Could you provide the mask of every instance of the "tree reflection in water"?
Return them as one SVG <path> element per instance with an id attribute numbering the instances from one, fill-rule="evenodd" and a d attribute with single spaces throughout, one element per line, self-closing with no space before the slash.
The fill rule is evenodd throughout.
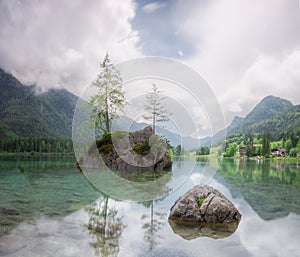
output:
<path id="1" fill-rule="evenodd" d="M 154 212 L 154 200 L 147 202 L 144 203 L 145 206 L 150 207 L 151 212 L 150 213 L 150 218 L 147 214 L 142 215 L 141 219 L 142 221 L 146 221 L 142 227 L 145 231 L 144 238 L 149 244 L 149 250 L 152 251 L 155 246 L 159 243 L 160 239 L 162 239 L 161 235 L 159 235 L 159 231 L 163 226 L 166 218 L 166 214 L 158 212 Z"/>
<path id="2" fill-rule="evenodd" d="M 96 240 L 90 244 L 95 250 L 96 256 L 117 256 L 119 251 L 119 239 L 122 233 L 125 226 L 122 222 L 123 217 L 118 217 L 118 211 L 114 208 L 109 208 L 108 205 L 109 198 L 106 195 L 102 200 L 98 202 L 94 205 L 86 207 L 86 211 L 89 216 L 89 221 L 87 225 L 89 232 L 89 234 Z"/>

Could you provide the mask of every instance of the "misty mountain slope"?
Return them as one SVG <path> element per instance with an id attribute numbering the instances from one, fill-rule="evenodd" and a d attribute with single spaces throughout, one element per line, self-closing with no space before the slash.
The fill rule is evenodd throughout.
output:
<path id="1" fill-rule="evenodd" d="M 71 129 L 74 110 L 78 97 L 63 89 L 53 89 L 41 94 L 36 94 L 35 86 L 25 86 L 10 74 L 1 69 L 0 70 L 0 137 L 28 137 L 32 136 L 39 137 L 48 137 L 71 138 Z"/>
<path id="2" fill-rule="evenodd" d="M 294 106 L 290 101 L 277 97 L 271 96 L 267 96 L 260 101 L 254 108 L 237 126 L 233 126 L 228 128 L 228 134 L 246 134 L 244 133 L 262 134 L 265 132 L 269 132 L 273 140 L 279 139 L 285 134 L 300 128 L 300 119 L 299 106 Z"/>
<path id="3" fill-rule="evenodd" d="M 35 86 L 25 86 L 10 74 L 0 69 L 0 133 L 2 138 L 7 137 L 46 137 L 71 138 L 72 124 L 73 116 L 78 97 L 63 89 L 53 89 L 41 94 L 36 94 L 36 90 Z M 157 126 L 157 132 L 165 136 L 173 146 L 184 143 L 186 150 L 190 150 L 198 148 L 199 144 L 198 140 L 188 136 L 184 137 Z M 116 129 L 126 129 L 130 127 L 131 131 L 143 129 L 147 124 L 135 122 L 126 117 L 120 117 L 117 122 Z"/>
<path id="4" fill-rule="evenodd" d="M 230 125 L 224 129 L 215 134 L 213 137 L 214 146 L 221 144 L 223 140 L 225 140 L 227 134 L 229 134 L 238 126 L 244 121 L 244 118 L 237 116 L 235 116 L 232 121 Z"/>
<path id="5" fill-rule="evenodd" d="M 78 99 L 78 97 L 64 89 L 53 89 L 37 95 L 35 86 L 25 86 L 10 74 L 0 68 L 0 138 L 11 137 L 46 137 L 71 138 L 72 124 L 74 110 Z M 224 132 L 226 131 L 227 135 L 251 133 L 260 135 L 265 132 L 270 132 L 272 140 L 280 139 L 283 135 L 293 131 L 300 131 L 300 105 L 294 106 L 290 101 L 272 96 L 267 96 L 259 102 L 245 118 L 235 117 L 230 125 L 224 130 L 222 130 L 213 137 L 214 144 L 220 144 L 224 139 Z M 158 126 L 157 132 L 165 136 L 173 146 L 180 144 L 184 145 L 186 150 L 192 150 L 196 149 L 200 146 L 210 146 L 213 139 L 209 137 L 199 140 L 189 136 L 181 136 L 168 130 Z M 130 128 L 131 131 L 143 129 L 148 124 L 142 123 L 137 123 L 126 117 L 119 117 L 116 129 L 124 130 Z"/>

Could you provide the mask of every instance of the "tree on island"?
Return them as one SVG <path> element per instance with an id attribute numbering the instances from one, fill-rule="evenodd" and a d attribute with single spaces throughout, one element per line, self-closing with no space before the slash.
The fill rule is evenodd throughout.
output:
<path id="1" fill-rule="evenodd" d="M 99 74 L 94 82 L 92 82 L 92 86 L 96 87 L 98 90 L 97 94 L 90 98 L 89 105 L 93 107 L 92 113 L 91 115 L 97 126 L 104 132 L 110 132 L 111 129 L 110 126 L 112 119 L 118 116 L 118 112 L 123 108 L 125 102 L 125 98 L 122 89 L 122 79 L 120 73 L 110 61 L 108 54 L 107 52 L 103 61 L 100 65 L 101 69 Z"/>
<path id="2" fill-rule="evenodd" d="M 152 126 L 153 132 L 155 135 L 155 128 L 157 123 L 162 122 L 167 122 L 169 121 L 169 117 L 170 115 L 171 117 L 172 113 L 167 111 L 165 106 L 163 103 L 166 98 L 166 97 L 162 96 L 163 91 L 159 90 L 155 84 L 153 84 L 152 87 L 152 91 L 147 94 L 146 97 L 147 98 L 147 102 L 144 106 L 145 111 L 146 110 L 147 114 L 143 115 L 143 118 L 147 120 L 151 120 L 152 122 Z"/>

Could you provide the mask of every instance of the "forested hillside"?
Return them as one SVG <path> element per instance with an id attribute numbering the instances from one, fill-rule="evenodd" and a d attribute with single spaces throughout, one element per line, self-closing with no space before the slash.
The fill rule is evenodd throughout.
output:
<path id="1" fill-rule="evenodd" d="M 0 138 L 35 137 L 50 138 L 71 138 L 71 133 L 73 114 L 78 97 L 64 89 L 52 89 L 46 92 L 38 94 L 35 86 L 25 86 L 10 74 L 1 69 L 0 70 Z"/>
<path id="2" fill-rule="evenodd" d="M 229 127 L 227 131 L 228 135 L 237 134 L 245 134 L 249 133 L 257 135 L 260 138 L 264 132 L 269 132 L 272 140 L 275 141 L 279 140 L 291 133 L 296 133 L 300 132 L 300 105 L 294 106 L 291 102 L 287 100 L 272 96 L 267 96 L 258 104 L 255 107 L 243 120 L 235 126 Z"/>
<path id="3" fill-rule="evenodd" d="M 300 105 L 293 105 L 290 101 L 282 99 L 278 97 L 271 96 L 267 96 L 243 119 L 239 119 L 239 123 L 235 117 L 234 122 L 227 128 L 227 137 L 224 146 L 225 151 L 224 156 L 231 157 L 235 155 L 238 151 L 244 147 L 244 154 L 248 156 L 270 156 L 271 152 L 271 148 L 282 148 L 283 153 L 279 155 L 288 155 L 295 158 L 300 152 Z"/>

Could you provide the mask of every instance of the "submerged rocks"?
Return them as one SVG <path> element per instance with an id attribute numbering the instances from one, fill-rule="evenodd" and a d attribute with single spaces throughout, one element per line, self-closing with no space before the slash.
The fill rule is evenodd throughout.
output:
<path id="1" fill-rule="evenodd" d="M 179 198 L 171 208 L 169 218 L 169 220 L 193 223 L 199 223 L 211 225 L 225 225 L 229 223 L 237 223 L 241 220 L 241 215 L 232 203 L 221 193 L 217 190 L 209 186 L 205 185 L 197 185 L 190 190 L 185 194 Z"/>
<path id="2" fill-rule="evenodd" d="M 19 215 L 20 213 L 16 208 L 10 207 L 4 207 L 3 209 L 3 213 L 4 213 L 8 215 Z"/>
<path id="3" fill-rule="evenodd" d="M 13 234 L 9 235 L 6 235 L 0 238 L 0 256 L 4 256 L 9 255 L 14 253 L 22 248 L 26 247 L 26 245 L 25 240 L 21 237 L 17 235 Z"/>

